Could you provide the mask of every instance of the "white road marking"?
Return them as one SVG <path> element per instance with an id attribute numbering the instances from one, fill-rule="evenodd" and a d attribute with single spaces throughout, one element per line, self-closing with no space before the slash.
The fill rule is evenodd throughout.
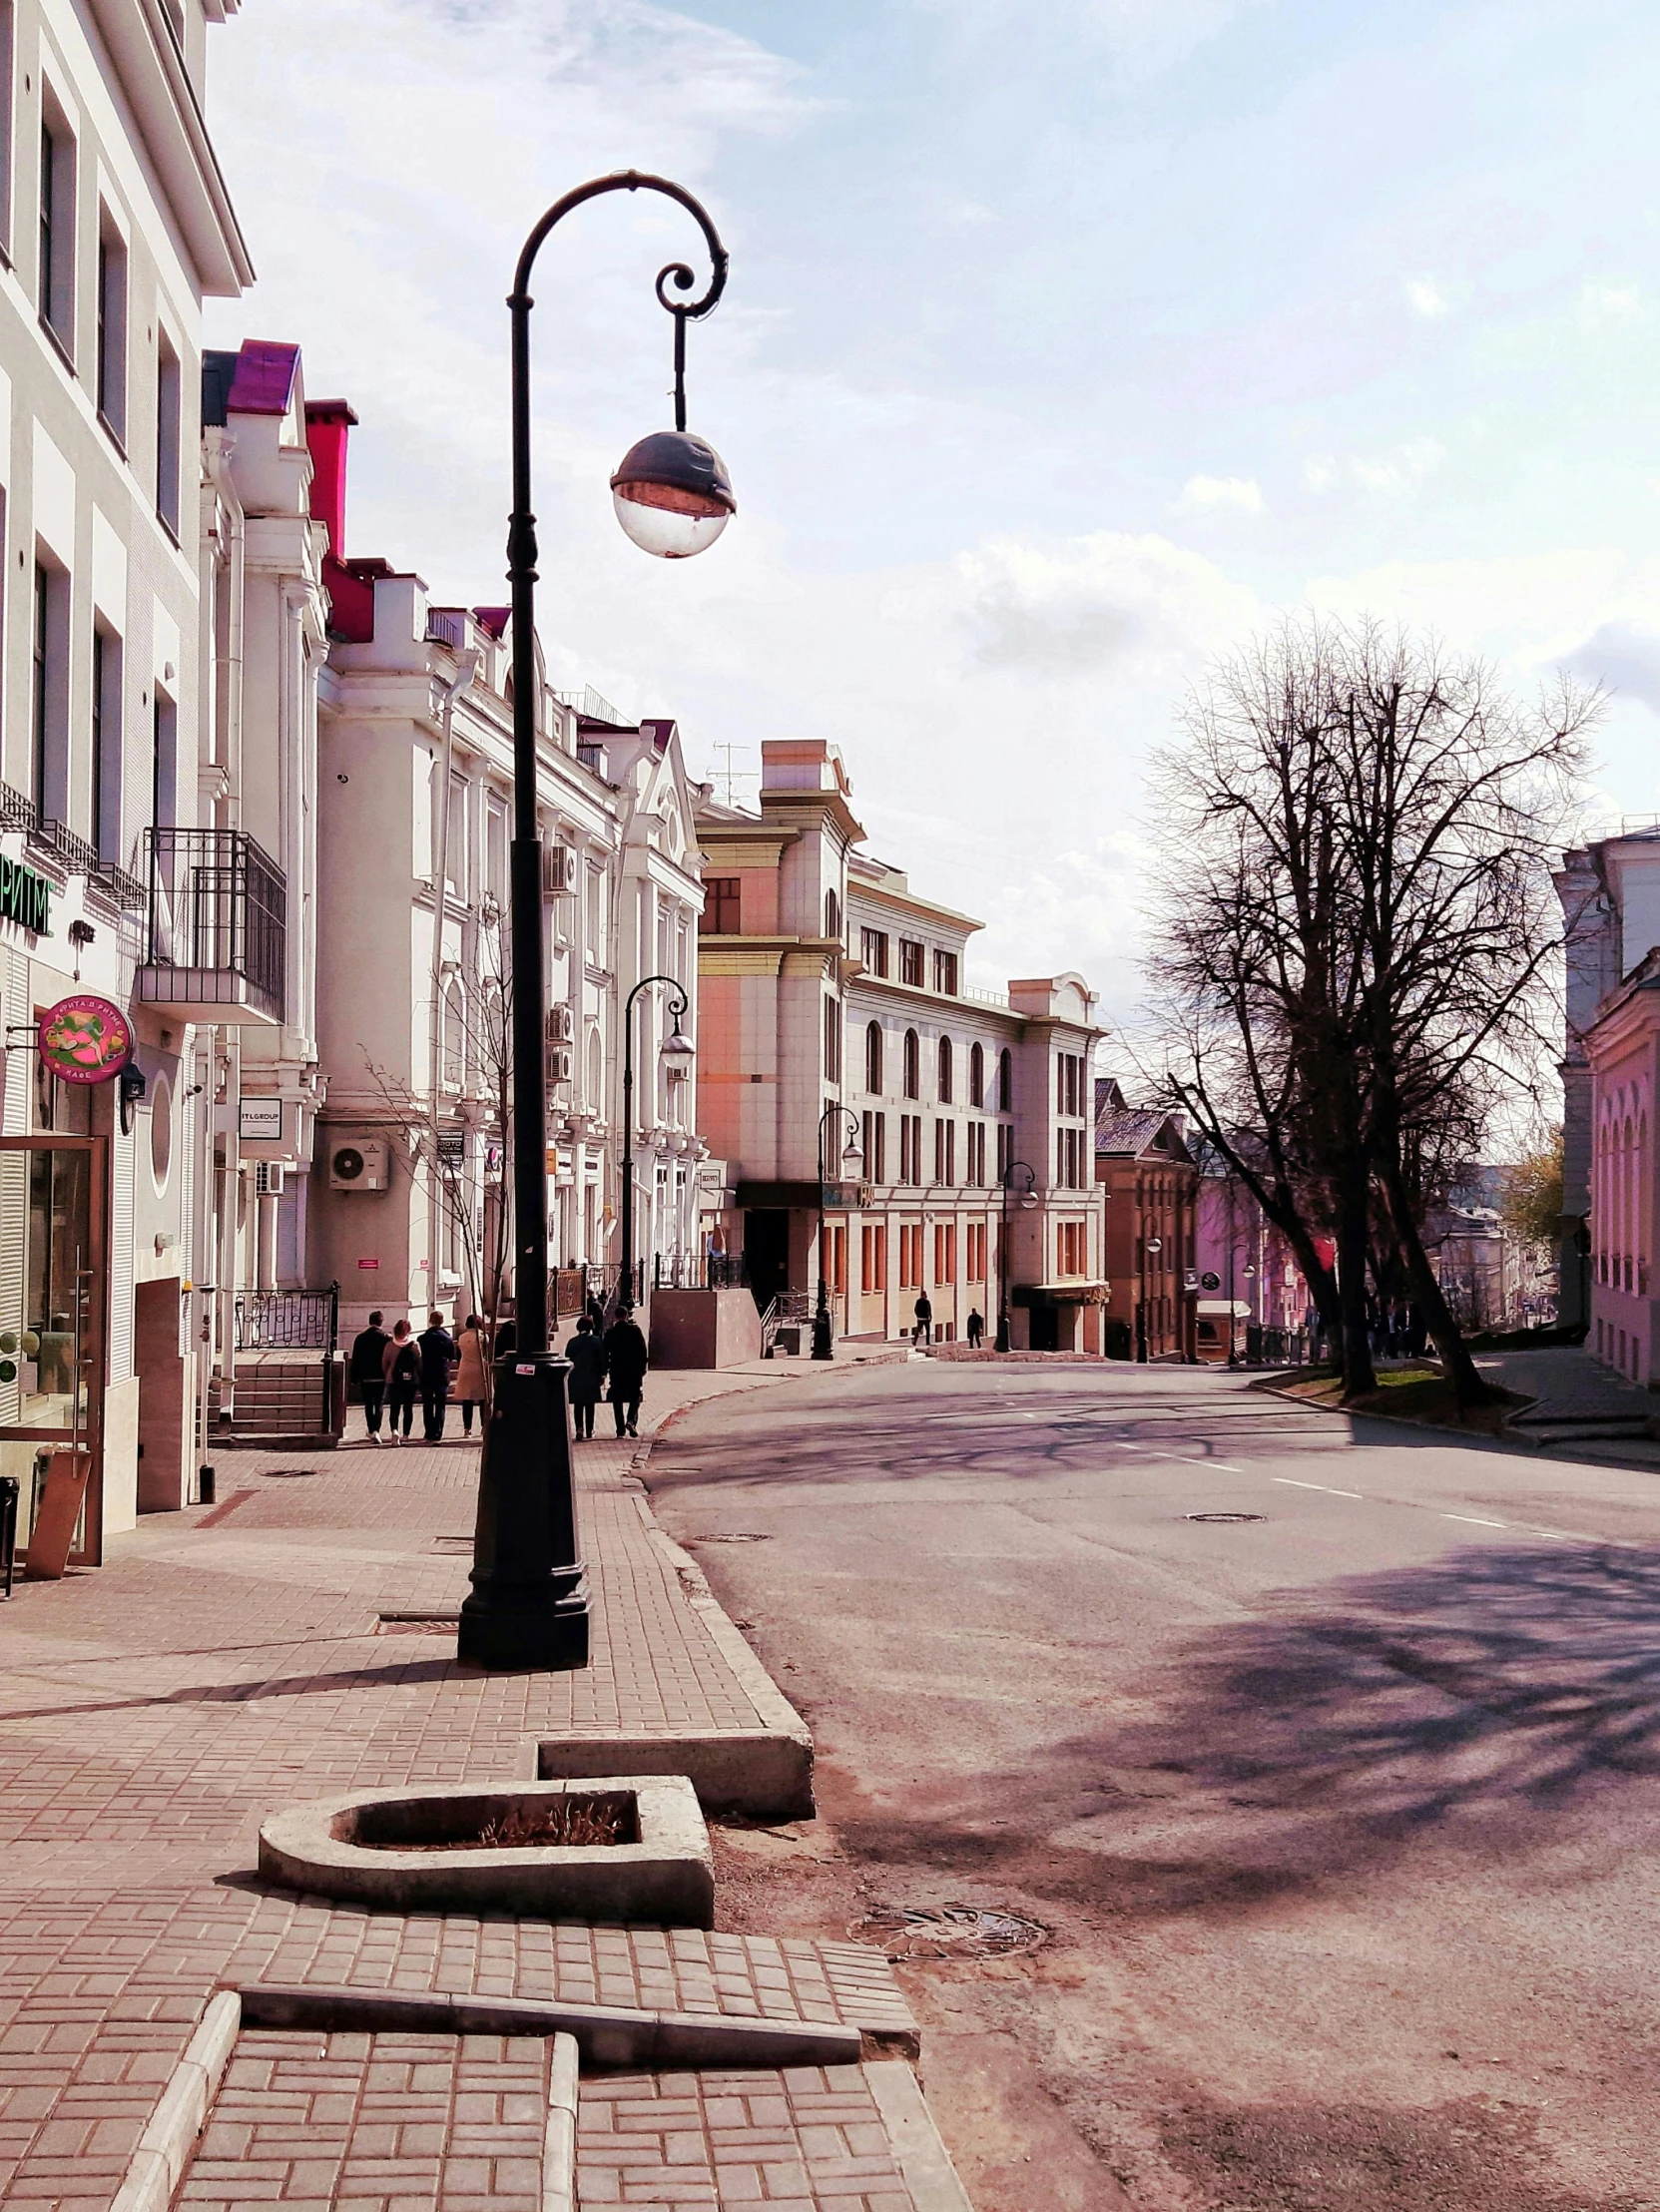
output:
<path id="1" fill-rule="evenodd" d="M 1283 1477 L 1273 1477 L 1274 1482 L 1288 1486 L 1294 1486 L 1340 1496 L 1364 1502 L 1362 1494 L 1326 1485 Z"/>
<path id="2" fill-rule="evenodd" d="M 1501 1521 L 1454 1513 L 1442 1512 L 1440 1517 L 1467 1524 L 1502 1529 L 1509 1525 Z"/>

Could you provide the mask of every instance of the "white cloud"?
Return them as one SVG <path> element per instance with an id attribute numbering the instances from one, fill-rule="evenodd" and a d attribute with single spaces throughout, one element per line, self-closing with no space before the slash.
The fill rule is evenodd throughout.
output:
<path id="1" fill-rule="evenodd" d="M 1346 483 L 1367 491 L 1397 494 L 1414 488 L 1436 471 L 1446 456 L 1446 448 L 1434 438 L 1411 439 L 1383 454 L 1338 456 L 1329 454 L 1309 456 L 1304 465 L 1303 475 L 1306 486 L 1317 494 L 1330 493 Z"/>
<path id="2" fill-rule="evenodd" d="M 1584 308 L 1594 317 L 1628 318 L 1641 312 L 1644 304 L 1642 289 L 1635 283 L 1616 284 L 1589 278 L 1583 285 L 1581 297 Z"/>
<path id="3" fill-rule="evenodd" d="M 1453 303 L 1451 295 L 1445 286 L 1435 279 L 1429 277 L 1407 278 L 1403 287 L 1407 301 L 1414 313 L 1426 318 L 1436 318 L 1450 313 Z"/>
<path id="4" fill-rule="evenodd" d="M 1263 512 L 1264 501 L 1260 486 L 1255 479 L 1197 474 L 1186 480 L 1181 495 L 1181 505 L 1194 508 L 1230 507 L 1252 513 Z"/>

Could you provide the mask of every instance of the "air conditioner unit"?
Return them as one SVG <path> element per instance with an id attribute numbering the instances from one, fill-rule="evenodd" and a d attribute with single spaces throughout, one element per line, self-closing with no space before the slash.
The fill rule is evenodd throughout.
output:
<path id="1" fill-rule="evenodd" d="M 329 1157 L 329 1188 L 342 1191 L 385 1191 L 389 1186 L 389 1148 L 384 1140 L 364 1139 L 332 1146 Z"/>
<path id="2" fill-rule="evenodd" d="M 567 1047 L 548 1045 L 545 1049 L 545 1081 L 549 1087 L 570 1083 L 572 1077 L 572 1053 Z"/>
<path id="3" fill-rule="evenodd" d="M 558 896 L 574 892 L 577 886 L 577 856 L 573 848 L 565 844 L 556 843 L 544 846 L 544 866 L 543 887 L 545 896 Z"/>
<path id="4" fill-rule="evenodd" d="M 545 1039 L 550 1044 L 568 1044 L 574 1040 L 574 1018 L 572 1008 L 568 1001 L 554 1001 L 547 1009 L 545 1028 Z"/>
<path id="5" fill-rule="evenodd" d="M 255 1163 L 255 1194 L 261 1197 L 277 1197 L 282 1194 L 284 1186 L 284 1164 L 276 1162 L 260 1161 Z"/>

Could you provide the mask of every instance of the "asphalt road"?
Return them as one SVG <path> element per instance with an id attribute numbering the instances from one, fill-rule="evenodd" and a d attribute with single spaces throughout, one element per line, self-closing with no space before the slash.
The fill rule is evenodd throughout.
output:
<path id="1" fill-rule="evenodd" d="M 880 1911 L 999 1905 L 1044 1923 L 1050 1938 L 1026 1955 L 902 1967 L 924 2023 L 927 2086 L 979 2212 L 1175 2206 L 1217 2212 L 1629 2212 L 1660 2204 L 1660 1483 L 1652 1473 L 1568 1463 L 1306 1411 L 1208 1371 L 908 1363 L 718 1400 L 676 1424 L 650 1463 L 657 1507 L 815 1728 L 822 1820 L 771 1834 L 729 1827 L 718 1839 L 725 1925 L 835 1934 Z"/>

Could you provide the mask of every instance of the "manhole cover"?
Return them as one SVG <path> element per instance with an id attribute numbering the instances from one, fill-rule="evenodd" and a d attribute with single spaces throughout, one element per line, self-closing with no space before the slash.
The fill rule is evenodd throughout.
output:
<path id="1" fill-rule="evenodd" d="M 765 1533 L 740 1531 L 699 1535 L 691 1539 L 694 1543 L 719 1544 L 737 1544 L 750 1543 L 771 1540 Z"/>
<path id="2" fill-rule="evenodd" d="M 852 1938 L 877 1944 L 890 1961 L 923 1958 L 968 1958 L 1009 1955 L 1034 1949 L 1046 1940 L 1049 1930 L 1028 1918 L 1003 1909 L 950 1906 L 935 1910 L 876 1909 L 848 1930 Z"/>
<path id="3" fill-rule="evenodd" d="M 1235 1524 L 1259 1522 L 1265 1520 L 1266 1516 L 1258 1513 L 1238 1511 L 1193 1512 L 1185 1517 L 1190 1521 L 1209 1524 Z"/>

